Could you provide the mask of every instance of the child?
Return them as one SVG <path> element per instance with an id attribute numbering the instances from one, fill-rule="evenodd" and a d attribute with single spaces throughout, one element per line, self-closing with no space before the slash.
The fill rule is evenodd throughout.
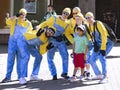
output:
<path id="1" fill-rule="evenodd" d="M 74 39 L 73 47 L 73 51 L 74 65 L 73 77 L 70 78 L 70 81 L 72 81 L 76 80 L 76 75 L 75 77 L 77 70 L 79 70 L 80 67 L 81 69 L 80 81 L 81 80 L 85 79 L 84 78 L 84 70 L 85 64 L 86 56 L 88 49 L 88 40 L 86 36 L 85 35 L 85 29 L 84 25 L 81 25 L 77 27 L 77 34 L 75 34 Z"/>

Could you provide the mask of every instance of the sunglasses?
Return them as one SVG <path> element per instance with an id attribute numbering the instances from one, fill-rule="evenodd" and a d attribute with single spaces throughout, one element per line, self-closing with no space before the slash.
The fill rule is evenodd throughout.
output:
<path id="1" fill-rule="evenodd" d="M 69 13 L 65 12 L 63 12 L 64 15 L 69 16 Z"/>
<path id="2" fill-rule="evenodd" d="M 89 16 L 87 17 L 85 18 L 88 19 L 92 18 L 93 17 Z"/>
<path id="3" fill-rule="evenodd" d="M 77 13 L 71 13 L 74 15 L 75 14 L 79 14 Z"/>
<path id="4" fill-rule="evenodd" d="M 48 32 L 52 34 L 56 33 L 50 29 L 47 29 L 47 33 Z"/>

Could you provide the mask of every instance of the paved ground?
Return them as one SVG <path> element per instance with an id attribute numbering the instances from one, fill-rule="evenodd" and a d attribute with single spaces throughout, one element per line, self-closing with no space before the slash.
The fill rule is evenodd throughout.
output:
<path id="1" fill-rule="evenodd" d="M 49 71 L 48 68 L 46 57 L 46 53 L 43 57 L 39 74 L 39 77 L 43 78 L 45 80 L 41 82 L 39 81 L 29 81 L 29 77 L 31 73 L 33 65 L 34 59 L 31 55 L 31 58 L 29 62 L 28 71 L 28 76 L 27 81 L 28 79 L 28 84 L 26 85 L 20 85 L 18 81 L 16 80 L 17 78 L 15 65 L 12 75 L 12 78 L 13 82 L 5 83 L 0 83 L 0 90 L 22 90 L 20 89 L 29 90 L 120 90 L 120 43 L 117 43 L 114 47 L 110 53 L 107 57 L 107 62 L 108 78 L 108 82 L 103 84 L 98 84 L 98 80 L 90 81 L 84 81 L 82 82 L 78 81 L 74 82 L 70 82 L 61 78 L 60 75 L 62 71 L 61 58 L 58 52 L 56 52 L 55 57 L 55 64 L 57 68 L 58 76 L 59 80 L 53 81 Z M 7 53 L 7 45 L 0 45 L 0 81 L 5 77 L 6 71 Z M 73 71 L 73 67 L 72 58 L 70 58 L 69 61 L 69 75 L 71 76 Z M 97 62 L 100 67 L 101 67 L 99 61 Z M 91 70 L 92 75 L 94 75 L 93 71 Z M 71 50 L 69 50 L 69 53 L 71 53 Z"/>

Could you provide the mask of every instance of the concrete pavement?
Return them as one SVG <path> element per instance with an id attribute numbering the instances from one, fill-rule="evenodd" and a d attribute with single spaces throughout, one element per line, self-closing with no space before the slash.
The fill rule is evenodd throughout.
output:
<path id="1" fill-rule="evenodd" d="M 108 83 L 98 84 L 98 80 L 93 80 L 95 81 L 89 80 L 91 81 L 87 81 L 79 82 L 81 81 L 71 82 L 67 80 L 62 79 L 60 75 L 61 75 L 62 69 L 62 63 L 61 58 L 58 52 L 57 51 L 55 55 L 55 59 L 54 61 L 57 68 L 58 76 L 59 79 L 54 81 L 53 81 L 49 71 L 46 57 L 46 53 L 43 57 L 43 58 L 40 69 L 39 73 L 39 77 L 44 79 L 45 80 L 41 82 L 39 81 L 29 81 L 29 80 L 32 70 L 34 59 L 31 55 L 31 57 L 29 62 L 28 71 L 28 76 L 27 81 L 28 79 L 28 84 L 26 85 L 20 85 L 18 80 L 17 82 L 16 65 L 15 63 L 15 65 L 12 74 L 12 80 L 14 81 L 7 83 L 0 83 L 0 90 L 23 90 L 21 89 L 28 90 L 120 90 L 120 43 L 117 43 L 107 57 L 107 61 L 108 79 Z M 7 57 L 7 46 L 5 45 L 0 45 L 0 81 L 4 78 L 6 73 Z M 73 68 L 72 58 L 69 57 L 69 76 L 72 76 Z M 94 77 L 94 74 L 92 70 L 91 68 L 91 72 Z M 101 68 L 101 66 L 98 60 L 98 64 Z M 71 53 L 71 51 L 69 48 L 69 53 Z"/>

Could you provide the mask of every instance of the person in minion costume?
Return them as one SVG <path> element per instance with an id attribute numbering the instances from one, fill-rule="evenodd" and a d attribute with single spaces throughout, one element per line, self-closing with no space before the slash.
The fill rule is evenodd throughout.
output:
<path id="1" fill-rule="evenodd" d="M 8 45 L 8 51 L 7 66 L 7 71 L 5 79 L 2 80 L 2 82 L 7 82 L 11 80 L 11 75 L 13 68 L 15 60 L 15 56 L 17 60 L 17 71 L 18 77 L 20 84 L 26 84 L 26 82 L 25 78 L 27 75 L 27 66 L 29 58 L 29 53 L 27 47 L 27 45 L 25 39 L 23 35 L 27 30 L 31 30 L 32 28 L 31 22 L 30 21 L 26 19 L 27 11 L 23 8 L 21 9 L 20 9 L 18 14 L 15 16 L 11 17 L 7 17 L 6 20 L 6 24 L 10 26 L 10 35 Z"/>
<path id="2" fill-rule="evenodd" d="M 25 33 L 24 36 L 26 38 L 28 45 L 28 49 L 30 53 L 34 58 L 35 56 L 35 59 L 32 72 L 30 79 L 30 80 L 34 80 L 41 81 L 42 79 L 38 77 L 38 73 L 39 73 L 40 66 L 42 59 L 42 53 L 43 55 L 46 51 L 47 53 L 47 50 L 51 48 L 50 44 L 47 43 L 49 42 L 48 39 L 49 37 L 53 36 L 56 30 L 56 28 L 52 26 L 51 27 L 45 28 L 41 30 L 40 30 L 39 34 L 37 30 L 32 30 Z M 38 37 L 36 37 L 37 34 Z"/>
<path id="3" fill-rule="evenodd" d="M 96 76 L 96 77 L 92 79 L 99 79 L 101 80 L 97 83 L 101 83 L 105 81 L 107 77 L 106 61 L 106 56 L 110 51 L 112 48 L 114 44 L 113 41 L 112 41 L 108 38 L 109 36 L 106 29 L 102 23 L 101 21 L 97 21 L 97 28 L 96 28 L 94 24 L 95 24 L 96 20 L 95 21 L 94 16 L 92 12 L 87 12 L 85 16 L 86 19 L 89 24 L 88 23 L 88 27 L 92 40 L 93 40 L 94 50 L 93 48 L 92 53 L 89 60 L 90 63 Z M 99 68 L 96 63 L 96 60 L 98 60 L 98 57 L 100 61 L 102 66 L 102 73 L 99 69 Z M 98 30 L 96 29 L 98 28 Z"/>
<path id="4" fill-rule="evenodd" d="M 71 24 L 69 24 L 69 29 L 67 29 L 64 33 L 65 37 L 65 41 L 67 45 L 73 44 L 73 37 L 75 32 L 76 22 L 75 18 L 77 14 L 81 13 L 81 9 L 78 7 L 74 7 L 72 10 L 72 16 L 74 16 L 67 21 Z"/>
<path id="5" fill-rule="evenodd" d="M 52 35 L 54 36 L 49 38 L 49 42 L 50 42 L 52 46 L 54 46 L 52 49 L 48 50 L 47 55 L 48 64 L 49 68 L 50 71 L 52 76 L 53 76 L 53 80 L 57 80 L 57 75 L 56 68 L 53 61 L 54 59 L 54 57 L 56 49 L 58 49 L 58 51 L 59 51 L 62 58 L 62 61 L 63 71 L 61 75 L 62 77 L 67 78 L 69 77 L 67 76 L 68 70 L 68 55 L 67 48 L 64 41 L 63 40 L 63 36 L 62 36 L 65 31 L 67 28 L 69 23 L 68 23 L 67 19 L 71 12 L 70 8 L 64 8 L 62 12 L 62 15 L 57 16 L 53 16 L 48 19 L 44 22 L 37 26 L 37 28 L 43 28 L 49 26 L 54 26 L 56 29 L 56 31 L 54 35 Z"/>

